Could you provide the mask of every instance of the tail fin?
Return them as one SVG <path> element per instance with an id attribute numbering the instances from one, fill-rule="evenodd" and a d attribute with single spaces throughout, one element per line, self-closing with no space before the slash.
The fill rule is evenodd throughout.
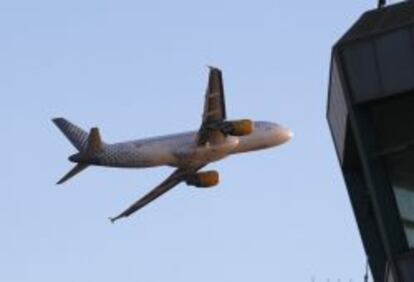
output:
<path id="1" fill-rule="evenodd" d="M 103 147 L 102 142 L 98 128 L 95 127 L 91 129 L 87 139 L 87 144 L 84 152 L 81 152 L 81 158 L 83 158 L 86 160 L 94 156 L 101 151 Z"/>
<path id="2" fill-rule="evenodd" d="M 85 169 L 89 166 L 88 160 L 89 160 L 95 156 L 101 151 L 103 147 L 103 143 L 100 136 L 99 131 L 96 127 L 91 129 L 89 134 L 83 130 L 62 118 L 56 118 L 52 120 L 57 126 L 77 149 L 80 151 L 79 153 L 70 157 L 69 159 L 74 162 L 78 162 L 78 164 L 58 181 L 57 184 L 61 184 L 65 182 L 72 177 L 76 175 Z"/>
<path id="3" fill-rule="evenodd" d="M 63 118 L 55 118 L 51 120 L 55 123 L 55 124 L 69 140 L 72 144 L 72 145 L 78 149 L 78 151 L 83 151 L 86 145 L 86 144 L 88 137 L 88 133 L 86 132 L 82 129 L 71 123 L 65 119 Z"/>

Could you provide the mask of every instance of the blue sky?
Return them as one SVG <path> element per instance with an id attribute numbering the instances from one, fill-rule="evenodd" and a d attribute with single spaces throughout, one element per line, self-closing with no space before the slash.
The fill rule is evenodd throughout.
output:
<path id="1" fill-rule="evenodd" d="M 375 1 L 210 1 L 20 1 L 4 1 L 0 3 L 0 85 L 1 101 L 0 122 L 2 157 L 0 164 L 0 221 L 2 225 L 0 236 L 0 282 L 43 281 L 79 282 L 86 281 L 206 282 L 251 281 L 325 281 L 329 279 L 362 280 L 365 260 L 364 254 L 325 118 L 330 52 L 331 46 L 359 16 L 366 9 L 375 7 Z M 106 218 L 117 214 L 165 178 L 171 172 L 170 168 L 135 170 L 91 168 L 61 187 L 54 184 L 72 165 L 66 159 L 75 150 L 50 121 L 51 117 L 64 116 L 85 129 L 99 125 L 104 141 L 112 142 L 195 129 L 200 125 L 203 98 L 208 72 L 207 63 L 223 69 L 228 117 L 275 121 L 291 128 L 296 135 L 292 142 L 275 149 L 232 157 L 208 167 L 220 171 L 222 182 L 216 189 L 199 190 L 181 185 L 131 218 L 111 225 Z"/>

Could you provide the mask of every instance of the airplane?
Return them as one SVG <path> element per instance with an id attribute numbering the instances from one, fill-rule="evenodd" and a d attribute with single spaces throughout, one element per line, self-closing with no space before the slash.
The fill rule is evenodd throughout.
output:
<path id="1" fill-rule="evenodd" d="M 249 119 L 227 120 L 223 86 L 222 73 L 220 69 L 209 66 L 209 75 L 202 117 L 201 127 L 196 131 L 110 144 L 103 142 L 97 127 L 92 127 L 88 133 L 62 117 L 51 119 L 79 152 L 68 157 L 69 161 L 76 163 L 75 167 L 60 179 L 56 184 L 62 184 L 91 165 L 99 166 L 125 168 L 144 168 L 162 166 L 168 166 L 176 168 L 164 181 L 117 216 L 108 219 L 113 223 L 122 217 L 128 217 L 182 182 L 188 185 L 203 188 L 215 187 L 219 182 L 219 173 L 213 170 L 201 171 L 206 165 L 223 159 L 231 155 L 269 148 L 286 143 L 294 136 L 291 130 L 276 123 L 261 121 L 253 121 Z"/>

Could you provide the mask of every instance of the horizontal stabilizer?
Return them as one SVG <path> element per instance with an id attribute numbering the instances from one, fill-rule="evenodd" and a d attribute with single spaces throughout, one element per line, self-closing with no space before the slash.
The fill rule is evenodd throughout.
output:
<path id="1" fill-rule="evenodd" d="M 78 151 L 82 151 L 83 150 L 85 145 L 88 138 L 88 133 L 86 132 L 82 129 L 71 123 L 65 119 L 63 118 L 55 118 L 51 120 L 54 122 L 54 123 L 62 132 L 69 140 L 72 144 L 72 145 L 78 149 Z"/>
<path id="2" fill-rule="evenodd" d="M 57 184 L 61 184 L 65 182 L 69 179 L 71 178 L 82 171 L 90 165 L 83 163 L 79 163 L 71 170 L 58 181 Z"/>

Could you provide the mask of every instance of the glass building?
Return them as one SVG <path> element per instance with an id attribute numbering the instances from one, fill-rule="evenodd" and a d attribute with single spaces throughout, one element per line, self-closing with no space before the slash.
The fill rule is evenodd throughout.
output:
<path id="1" fill-rule="evenodd" d="M 414 281 L 414 3 L 407 1 L 366 12 L 333 47 L 330 74 L 327 116 L 337 154 L 368 260 L 375 281 Z"/>

